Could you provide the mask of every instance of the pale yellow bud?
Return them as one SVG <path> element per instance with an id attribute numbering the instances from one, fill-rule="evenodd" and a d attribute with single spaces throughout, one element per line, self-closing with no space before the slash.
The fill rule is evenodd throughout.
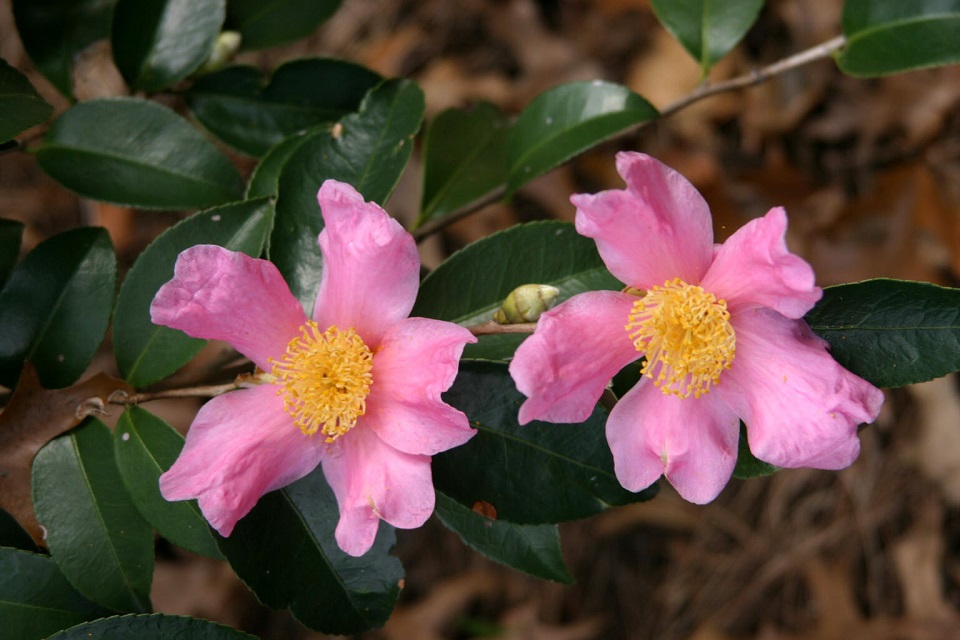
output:
<path id="1" fill-rule="evenodd" d="M 549 309 L 553 301 L 559 296 L 559 289 L 553 286 L 538 284 L 525 284 L 516 288 L 506 297 L 501 306 L 493 315 L 493 320 L 500 324 L 509 324 L 532 323 L 537 321 L 542 313 Z"/>
<path id="2" fill-rule="evenodd" d="M 212 72 L 223 68 L 233 57 L 240 48 L 242 38 L 240 33 L 235 31 L 223 31 L 218 36 L 209 57 L 197 71 L 198 75 Z"/>

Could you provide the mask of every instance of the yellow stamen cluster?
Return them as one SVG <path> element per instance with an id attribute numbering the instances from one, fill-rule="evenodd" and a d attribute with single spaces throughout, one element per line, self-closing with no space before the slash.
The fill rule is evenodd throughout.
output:
<path id="1" fill-rule="evenodd" d="M 326 436 L 326 442 L 331 443 L 349 431 L 366 411 L 366 399 L 372 383 L 372 352 L 354 330 L 341 331 L 335 325 L 322 332 L 316 322 L 310 321 L 300 327 L 300 333 L 288 344 L 284 357 L 279 360 L 271 358 L 272 372 L 281 386 L 278 395 L 283 395 L 285 411 L 293 416 L 295 424 L 304 434 L 312 435 L 320 431 Z"/>
<path id="2" fill-rule="evenodd" d="M 634 303 L 625 328 L 638 351 L 645 353 L 646 361 L 641 371 L 666 393 L 686 398 L 692 395 L 697 398 L 709 392 L 710 388 L 719 381 L 721 373 L 732 366 L 735 354 L 736 340 L 725 300 L 717 300 L 715 296 L 699 287 L 676 278 L 659 286 L 655 286 Z"/>

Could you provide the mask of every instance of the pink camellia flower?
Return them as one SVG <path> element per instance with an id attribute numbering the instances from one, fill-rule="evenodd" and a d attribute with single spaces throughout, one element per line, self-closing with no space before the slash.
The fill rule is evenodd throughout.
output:
<path id="1" fill-rule="evenodd" d="M 685 178 L 646 154 L 620 153 L 616 165 L 628 188 L 574 196 L 577 232 L 595 240 L 602 259 L 611 272 L 630 287 L 623 292 L 597 291 L 578 295 L 541 316 L 535 333 L 520 346 L 509 368 L 519 390 L 528 398 L 520 408 L 519 421 L 581 422 L 588 417 L 612 376 L 629 363 L 645 356 L 641 380 L 613 407 L 605 427 L 618 479 L 625 488 L 635 492 L 652 484 L 663 474 L 686 500 L 705 504 L 717 496 L 729 479 L 736 464 L 740 419 L 746 424 L 750 448 L 757 458 L 780 467 L 842 468 L 851 464 L 860 451 L 856 425 L 876 419 L 884 397 L 878 389 L 840 366 L 802 318 L 821 296 L 811 267 L 785 247 L 786 213 L 779 207 L 743 226 L 722 245 L 714 245 L 710 212 L 703 198 Z"/>
<path id="2" fill-rule="evenodd" d="M 178 329 L 194 337 L 227 341 L 264 371 L 265 384 L 215 397 L 202 407 L 191 426 L 181 456 L 160 479 L 160 491 L 167 500 L 197 499 L 206 519 L 225 537 L 265 493 L 285 486 L 310 473 L 319 463 L 338 500 L 340 519 L 335 533 L 339 546 L 350 555 L 363 555 L 372 545 L 381 519 L 399 528 L 419 528 L 433 511 L 435 498 L 431 473 L 431 455 L 464 443 L 475 434 L 464 414 L 441 401 L 441 393 L 453 384 L 464 345 L 476 340 L 468 330 L 449 322 L 409 317 L 418 289 L 419 261 L 414 239 L 376 204 L 366 202 L 351 186 L 328 179 L 317 194 L 326 225 L 319 238 L 324 270 L 311 321 L 273 264 L 216 246 L 202 245 L 186 249 L 177 260 L 174 277 L 159 290 L 151 306 L 152 322 Z"/>

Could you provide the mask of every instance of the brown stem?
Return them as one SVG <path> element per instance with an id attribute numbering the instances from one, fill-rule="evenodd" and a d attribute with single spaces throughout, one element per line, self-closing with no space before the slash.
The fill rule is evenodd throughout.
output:
<path id="1" fill-rule="evenodd" d="M 164 399 L 189 398 L 211 398 L 233 390 L 255 387 L 267 381 L 257 374 L 244 374 L 239 376 L 233 382 L 216 385 L 203 385 L 190 387 L 159 390 L 150 392 L 142 392 L 131 395 L 116 393 L 108 399 L 111 404 L 122 405 L 129 405 Z"/>
<path id="2" fill-rule="evenodd" d="M 537 327 L 536 323 L 508 324 L 501 324 L 491 321 L 465 327 L 476 336 L 485 335 L 511 334 L 514 333 L 533 333 Z"/>
<path id="3" fill-rule="evenodd" d="M 760 69 L 713 85 L 705 84 L 701 85 L 690 94 L 668 105 L 661 110 L 658 119 L 667 117 L 699 101 L 721 93 L 754 86 L 771 78 L 813 62 L 829 57 L 845 45 L 845 37 L 841 35 L 832 39 Z M 506 193 L 506 186 L 500 185 L 486 194 L 442 217 L 431 221 L 411 233 L 417 242 L 459 220 L 501 199 Z M 618 139 L 631 135 L 657 120 L 647 120 L 622 131 L 611 139 Z"/>

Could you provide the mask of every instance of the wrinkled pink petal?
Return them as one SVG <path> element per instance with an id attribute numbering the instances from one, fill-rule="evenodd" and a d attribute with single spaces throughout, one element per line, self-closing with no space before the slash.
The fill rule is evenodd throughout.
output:
<path id="1" fill-rule="evenodd" d="M 269 358 L 282 356 L 290 340 L 307 319 L 300 304 L 294 297 L 277 269 L 271 262 L 254 258 L 213 245 L 197 245 L 182 252 L 176 261 L 174 277 L 160 288 L 151 305 L 151 319 L 156 324 L 178 329 L 193 337 L 226 341 L 265 370 L 270 370 Z"/>
<path id="2" fill-rule="evenodd" d="M 857 425 L 874 421 L 884 399 L 881 391 L 842 367 L 830 356 L 823 341 L 815 335 L 805 322 L 785 318 L 770 310 L 747 311 L 733 319 L 737 338 L 737 352 L 732 368 L 725 372 L 715 392 L 720 393 L 746 424 L 750 449 L 757 458 L 780 467 L 809 467 L 827 469 L 839 469 L 850 465 L 859 453 Z"/>
<path id="3" fill-rule="evenodd" d="M 521 344 L 509 366 L 509 371 L 519 391 L 528 397 L 519 410 L 519 423 L 525 424 L 533 420 L 567 423 L 582 422 L 588 418 L 607 384 L 621 368 L 640 357 L 624 327 L 636 298 L 623 293 L 608 291 L 593 291 L 577 295 L 540 316 L 535 333 Z"/>
<path id="4" fill-rule="evenodd" d="M 735 232 L 720 248 L 702 284 L 705 289 L 726 300 L 731 313 L 744 312 L 757 306 L 772 308 L 788 318 L 801 319 L 823 295 L 821 289 L 816 286 L 813 269 L 806 261 L 788 251 L 785 240 L 787 217 L 783 208 L 778 207 L 770 210 L 764 217 L 752 220 Z"/>
<path id="5" fill-rule="evenodd" d="M 693 503 L 704 504 L 713 500 L 728 482 L 736 463 L 739 437 L 739 418 L 712 392 L 698 398 L 681 398 L 665 394 L 645 377 L 620 400 L 611 412 L 606 425 L 607 439 L 614 458 L 615 472 L 622 486 L 631 491 L 641 491 L 663 474 L 683 498 Z"/>
<path id="6" fill-rule="evenodd" d="M 336 496 L 340 511 L 340 519 L 334 535 L 342 551 L 354 556 L 361 556 L 372 547 L 381 518 L 396 527 L 406 529 L 420 527 L 433 512 L 435 498 L 429 456 L 405 454 L 389 446 L 364 424 L 362 419 L 357 425 L 337 442 L 338 446 L 335 452 L 325 457 L 322 464 L 325 476 Z"/>
<path id="7" fill-rule="evenodd" d="M 208 521 L 222 536 L 229 536 L 238 520 L 247 514 L 264 494 L 287 485 L 308 474 L 318 465 L 326 448 L 323 439 L 306 436 L 294 425 L 290 416 L 283 409 L 283 402 L 273 384 L 238 390 L 212 399 L 201 408 L 188 431 L 185 446 L 173 466 L 160 477 L 160 492 L 166 500 L 198 499 L 201 510 Z"/>
<path id="8" fill-rule="evenodd" d="M 462 444 L 475 435 L 464 413 L 444 403 L 440 395 L 453 384 L 458 371 L 459 359 L 466 343 L 473 343 L 477 340 L 467 329 L 451 323 L 421 318 L 407 318 L 388 329 L 374 358 L 372 374 L 374 382 L 368 397 L 364 424 L 373 430 L 384 442 L 405 453 L 431 455 Z"/>
<path id="9" fill-rule="evenodd" d="M 713 255 L 713 239 L 712 224 L 708 206 L 697 190 L 681 175 L 650 156 L 633 152 L 622 152 L 617 155 L 617 169 L 628 185 L 626 190 L 609 190 L 594 194 L 578 194 L 571 197 L 571 202 L 577 207 L 576 228 L 580 234 L 595 239 L 601 257 L 612 274 L 630 286 L 649 289 L 677 277 L 691 284 L 698 283 L 706 272 Z"/>
<path id="10" fill-rule="evenodd" d="M 313 316 L 321 327 L 337 326 L 341 329 L 354 328 L 370 348 L 377 346 L 388 327 L 409 315 L 417 295 L 420 264 L 415 242 L 410 234 L 375 203 L 366 203 L 358 192 L 347 184 L 328 179 L 319 190 L 318 199 L 325 223 L 319 242 L 323 257 L 323 273 Z"/>

